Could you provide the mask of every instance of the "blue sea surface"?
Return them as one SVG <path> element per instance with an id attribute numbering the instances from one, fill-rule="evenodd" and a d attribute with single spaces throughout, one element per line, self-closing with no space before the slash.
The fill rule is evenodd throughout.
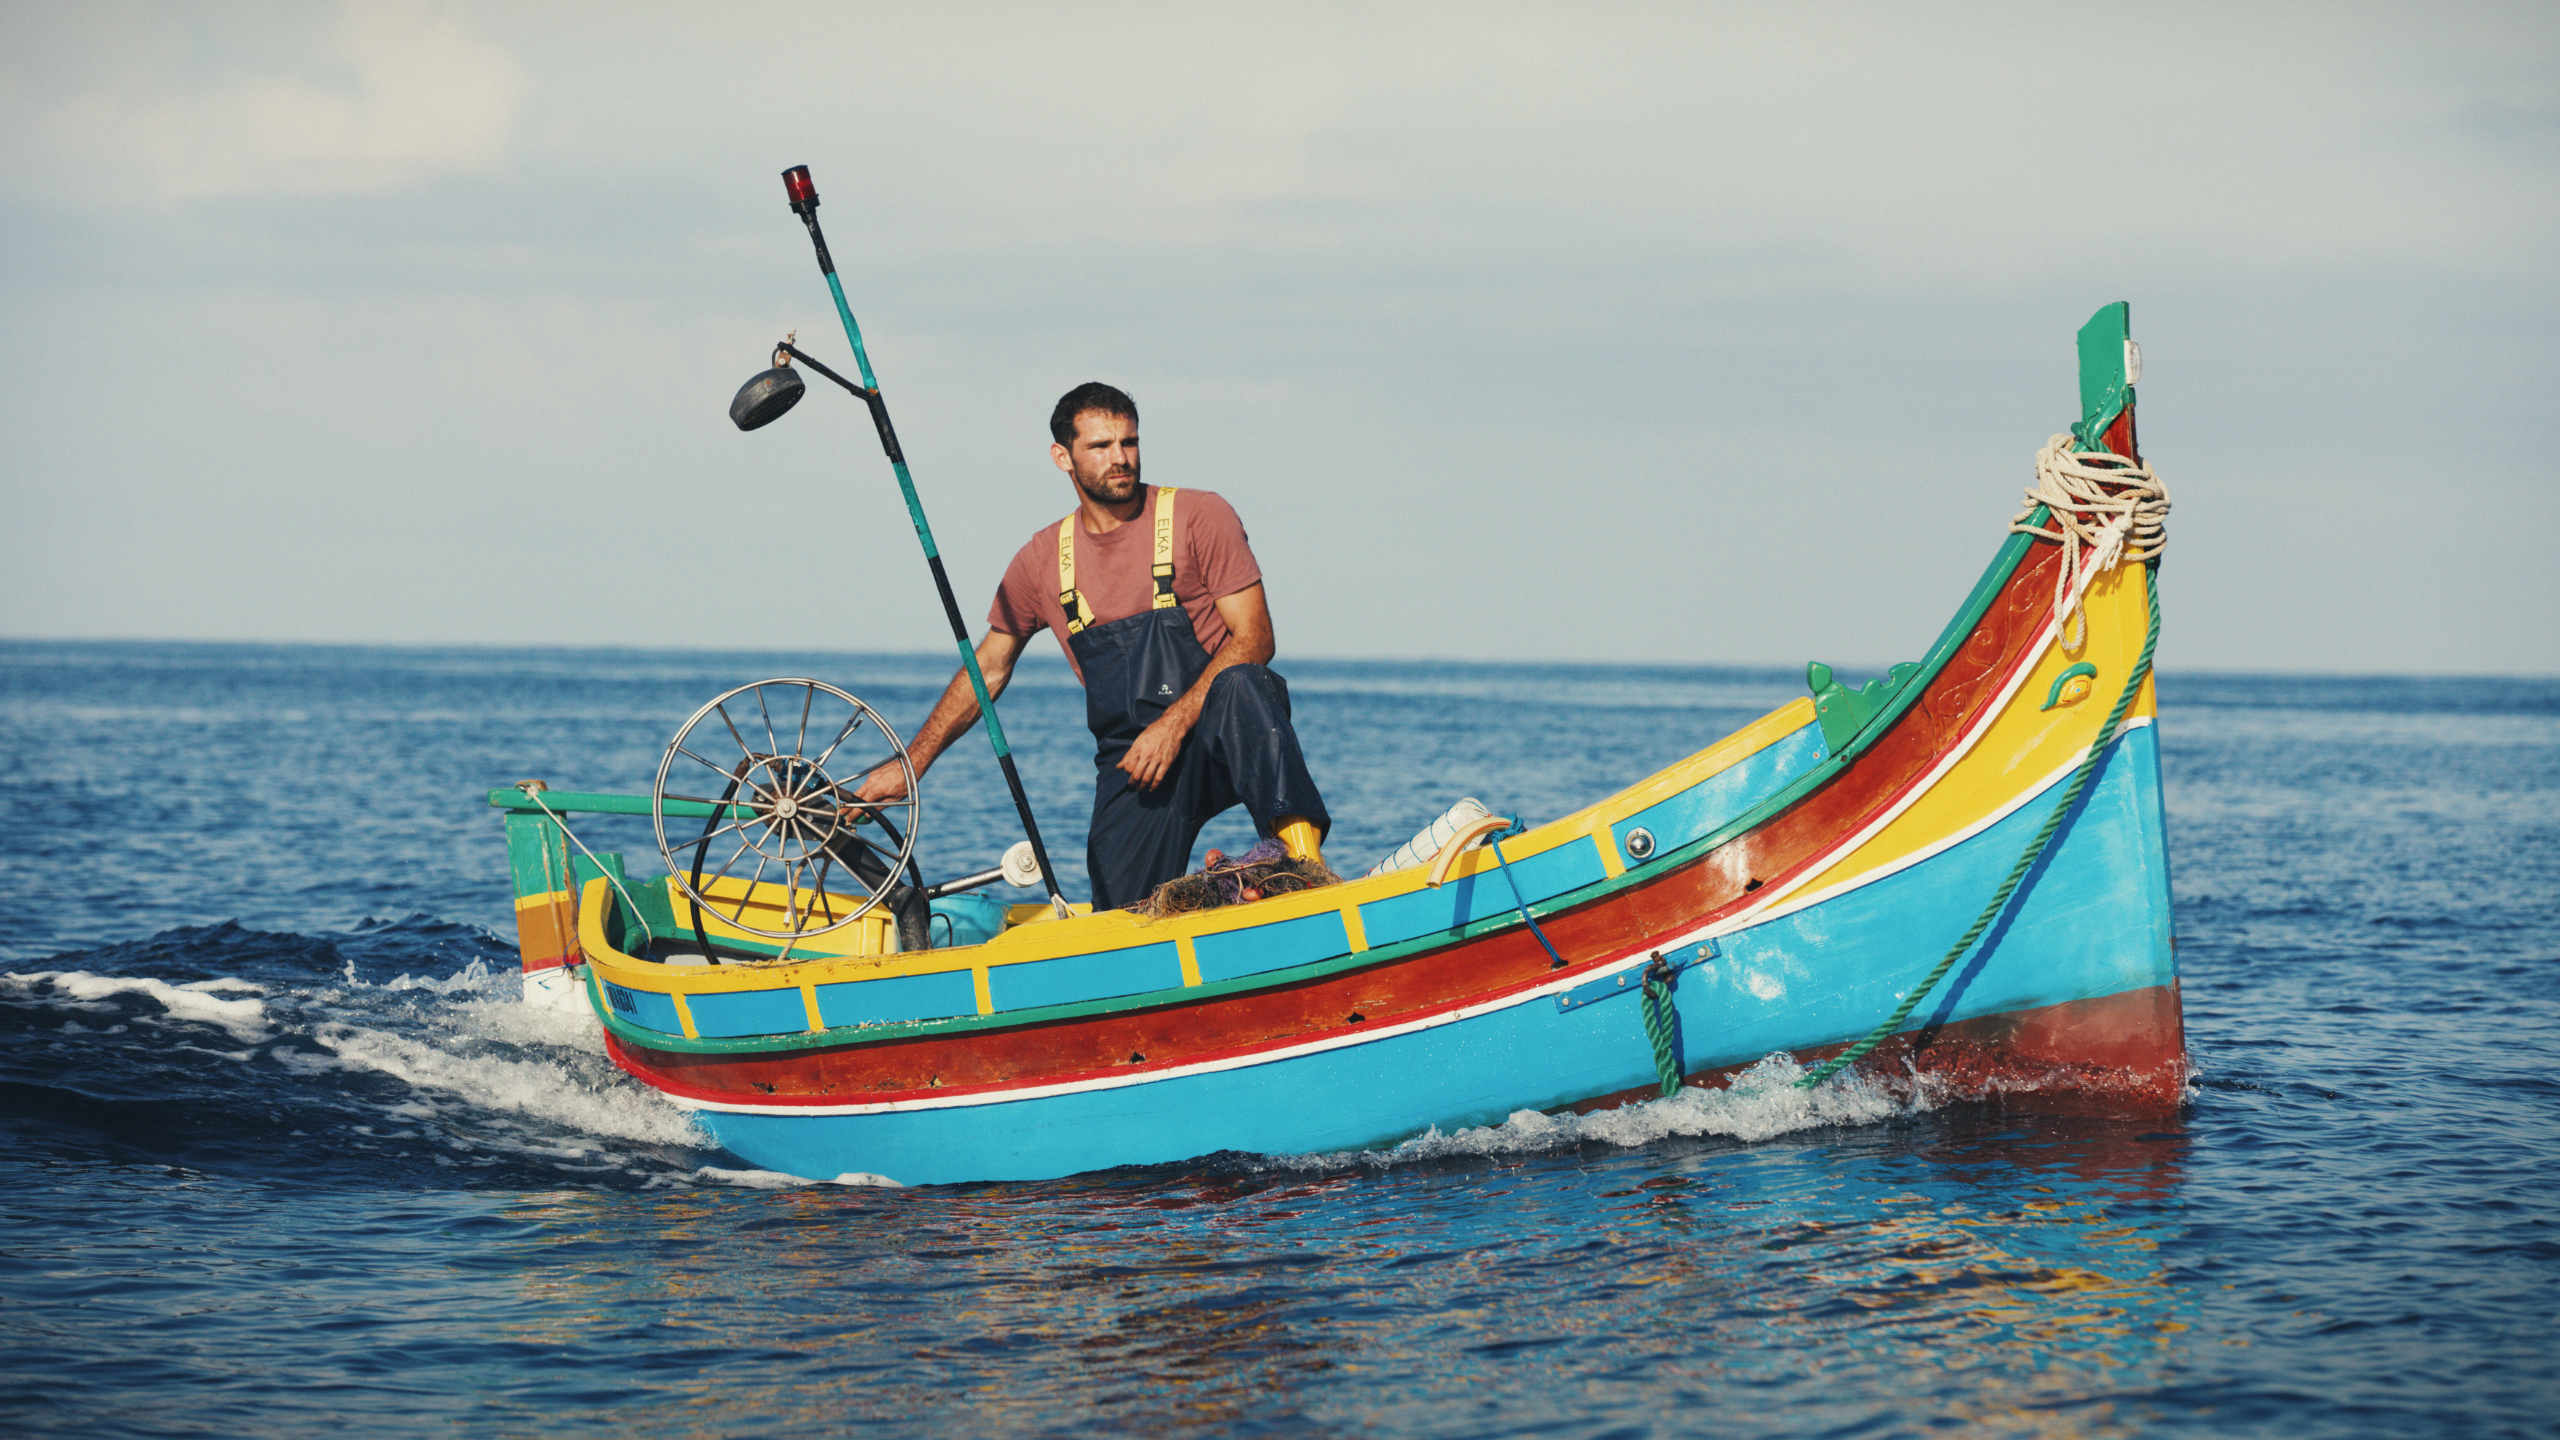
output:
<path id="1" fill-rule="evenodd" d="M 0 1432 L 99 1435 L 1539 1435 L 2552 1435 L 2560 1407 L 2560 681 L 2164 676 L 2160 722 L 2194 1088 L 2182 1113 L 2127 1121 L 2018 1096 L 2003 1106 L 1677 1099 L 1578 1120 L 1535 1117 L 1370 1154 L 1212 1157 L 1051 1182 L 905 1189 L 810 1183 L 745 1167 L 607 1061 L 591 1024 L 521 1006 L 495 785 L 645 792 L 666 739 L 711 694 L 771 674 L 830 679 L 912 726 L 949 674 L 939 657 L 0 642 L 0 1224 Z M 1801 676 L 1765 670 L 1284 662 L 1335 825 L 1328 858 L 1363 867 L 1462 794 L 1542 820 L 1600 798 L 1801 692 Z M 1076 894 L 1092 765 L 1073 681 L 1049 661 L 1029 666 L 1003 703 L 1039 811 Z M 934 877 L 985 868 L 1016 834 L 986 747 L 967 740 L 927 780 L 921 851 Z M 645 821 L 595 818 L 579 834 L 657 872 Z M 1204 845 L 1250 840 L 1231 818 Z"/>

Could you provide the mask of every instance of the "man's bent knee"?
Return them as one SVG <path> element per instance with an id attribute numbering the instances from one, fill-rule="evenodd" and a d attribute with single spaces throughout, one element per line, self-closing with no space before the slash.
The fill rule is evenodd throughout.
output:
<path id="1" fill-rule="evenodd" d="M 1268 667 L 1257 663 L 1239 663 L 1224 670 L 1213 679 L 1205 700 L 1216 700 L 1223 691 L 1240 691 L 1256 698 L 1277 703 L 1284 707 L 1288 704 L 1286 682 Z"/>

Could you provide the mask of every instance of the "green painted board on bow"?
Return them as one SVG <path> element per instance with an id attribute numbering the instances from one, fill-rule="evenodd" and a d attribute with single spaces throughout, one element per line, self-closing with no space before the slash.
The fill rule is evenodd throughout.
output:
<path id="1" fill-rule="evenodd" d="M 2076 334 L 2082 418 L 2071 429 L 2084 448 L 2096 446 L 2116 417 L 2134 402 L 2133 378 L 2129 372 L 2129 303 L 2119 301 L 2100 308 Z"/>

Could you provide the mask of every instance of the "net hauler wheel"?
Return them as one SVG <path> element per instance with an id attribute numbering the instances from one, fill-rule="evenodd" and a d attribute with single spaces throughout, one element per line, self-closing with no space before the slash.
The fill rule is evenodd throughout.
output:
<path id="1" fill-rule="evenodd" d="M 921 817 L 916 771 L 901 740 L 872 708 L 844 690 L 808 678 L 777 678 L 738 687 L 701 706 L 681 727 L 661 758 L 651 799 L 656 838 L 674 884 L 700 912 L 708 911 L 743 933 L 787 943 L 841 929 L 879 905 L 900 872 L 909 870 Z M 905 800 L 862 802 L 830 775 L 829 765 L 867 725 L 893 753 L 841 771 L 855 779 L 893 758 L 905 777 Z M 858 863 L 875 874 L 857 903 L 827 887 L 831 877 Z M 710 807 L 699 835 L 685 834 L 682 815 L 671 843 L 667 809 L 670 801 Z M 903 825 L 889 818 L 903 809 Z"/>

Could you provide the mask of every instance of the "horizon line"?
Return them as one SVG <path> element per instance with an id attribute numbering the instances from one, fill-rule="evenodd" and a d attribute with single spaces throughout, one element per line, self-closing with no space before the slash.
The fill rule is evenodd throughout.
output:
<path id="1" fill-rule="evenodd" d="M 664 656 L 786 654 L 910 660 L 931 659 L 953 653 L 937 649 L 839 649 L 821 646 L 763 647 L 444 641 L 381 641 L 108 636 L 36 636 L 0 633 L 0 646 L 78 645 L 123 646 L 179 646 L 326 650 L 463 651 L 494 653 L 590 652 Z M 1709 660 L 1677 662 L 1528 656 L 1504 659 L 1421 655 L 1362 655 L 1309 652 L 1291 658 L 1326 663 L 1367 664 L 1424 664 L 1491 668 L 1526 666 L 1585 669 L 1732 670 L 1798 673 L 1809 661 Z M 2172 674 L 2338 680 L 2375 679 L 2560 681 L 2560 672 L 2384 670 L 2350 671 L 2277 668 L 2239 668 L 2207 665 L 2177 668 Z M 1898 661 L 1865 662 L 1823 661 L 1839 671 L 1880 674 Z M 1036 650 L 1023 656 L 1024 662 L 1067 668 L 1063 656 Z"/>

